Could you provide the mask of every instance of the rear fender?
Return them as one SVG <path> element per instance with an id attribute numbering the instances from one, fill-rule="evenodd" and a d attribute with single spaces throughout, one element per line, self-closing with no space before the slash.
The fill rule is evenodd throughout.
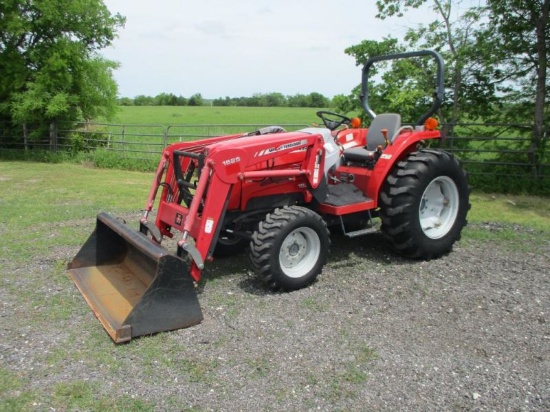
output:
<path id="1" fill-rule="evenodd" d="M 381 188 L 390 172 L 396 164 L 404 158 L 410 153 L 414 151 L 418 148 L 418 144 L 425 140 L 431 139 L 436 140 L 441 138 L 441 131 L 416 131 L 418 132 L 409 133 L 397 138 L 395 142 L 387 147 L 385 149 L 375 165 L 368 183 L 367 190 L 367 196 L 374 200 L 376 205 L 378 205 L 378 199 Z"/>

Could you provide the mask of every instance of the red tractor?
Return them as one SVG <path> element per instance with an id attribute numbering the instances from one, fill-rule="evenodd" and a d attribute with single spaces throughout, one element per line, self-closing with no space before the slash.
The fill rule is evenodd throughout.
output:
<path id="1" fill-rule="evenodd" d="M 469 206 L 469 188 L 466 174 L 456 159 L 445 151 L 425 147 L 428 141 L 442 139 L 435 120 L 429 117 L 440 107 L 443 97 L 443 62 L 440 55 L 429 50 L 371 58 L 363 68 L 362 104 L 372 121 L 368 128 L 357 127 L 355 119 L 327 111 L 317 112 L 326 127 L 314 127 L 292 132 L 274 126 L 251 132 L 174 144 L 164 149 L 137 232 L 104 212 L 98 215 L 96 229 L 68 267 L 70 275 L 114 341 L 125 342 L 136 336 L 195 325 L 203 319 L 195 289 L 206 262 L 218 256 L 235 254 L 249 246 L 249 256 L 255 272 L 270 288 L 291 291 L 310 285 L 321 272 L 326 262 L 331 242 L 329 228 L 342 231 L 351 238 L 379 230 L 375 222 L 381 221 L 381 231 L 398 252 L 411 258 L 430 259 L 448 253 L 464 227 Z M 399 114 L 375 114 L 368 105 L 368 74 L 373 62 L 421 56 L 433 57 L 437 65 L 437 85 L 432 107 L 413 125 L 402 125 Z M 177 238 L 177 248 L 172 255 L 161 245 L 164 238 Z M 148 220 L 156 204 L 155 223 Z"/>

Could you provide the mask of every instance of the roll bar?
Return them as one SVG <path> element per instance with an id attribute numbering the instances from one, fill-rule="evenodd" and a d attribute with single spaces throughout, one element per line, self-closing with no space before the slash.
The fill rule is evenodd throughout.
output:
<path id="1" fill-rule="evenodd" d="M 432 105 L 418 120 L 416 124 L 419 125 L 423 124 L 425 120 L 438 110 L 442 104 L 444 96 L 444 64 L 442 56 L 437 52 L 429 50 L 417 51 L 391 54 L 372 57 L 368 59 L 363 68 L 362 73 L 361 104 L 368 115 L 372 120 L 376 117 L 376 113 L 370 108 L 368 100 L 369 94 L 368 84 L 369 70 L 374 63 L 382 61 L 423 56 L 430 56 L 434 58 L 437 64 L 437 70 L 436 79 L 437 83 Z"/>

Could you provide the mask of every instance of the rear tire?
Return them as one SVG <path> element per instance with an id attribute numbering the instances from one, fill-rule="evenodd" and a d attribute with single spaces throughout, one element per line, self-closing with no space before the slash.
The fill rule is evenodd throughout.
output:
<path id="1" fill-rule="evenodd" d="M 456 158 L 450 153 L 438 150 L 425 149 L 411 153 L 405 160 L 400 161 L 388 177 L 380 195 L 380 212 L 382 223 L 381 230 L 399 253 L 411 258 L 428 259 L 439 257 L 451 251 L 454 243 L 460 239 L 461 232 L 466 223 L 466 215 L 470 208 L 469 197 L 470 190 L 467 179 L 467 175 Z"/>
<path id="2" fill-rule="evenodd" d="M 248 242 L 246 238 L 239 237 L 227 232 L 222 232 L 219 237 L 214 250 L 213 256 L 217 258 L 230 257 L 242 253 L 246 248 Z"/>
<path id="3" fill-rule="evenodd" d="M 329 232 L 323 219 L 316 213 L 306 208 L 298 206 L 292 206 L 276 209 L 267 215 L 264 221 L 260 222 L 258 229 L 253 235 L 250 245 L 250 258 L 256 273 L 270 288 L 289 291 L 299 289 L 307 286 L 313 282 L 321 272 L 326 262 L 330 246 Z"/>

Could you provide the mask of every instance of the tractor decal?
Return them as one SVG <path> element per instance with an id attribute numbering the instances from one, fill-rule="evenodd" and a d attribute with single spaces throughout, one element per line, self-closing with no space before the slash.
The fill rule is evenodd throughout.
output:
<path id="1" fill-rule="evenodd" d="M 307 140 L 299 140 L 301 141 L 296 141 L 289 143 L 281 145 L 277 148 L 273 147 L 259 151 L 254 154 L 254 157 L 259 157 L 271 154 L 275 152 L 283 151 L 289 149 L 303 145 L 307 145 Z"/>

